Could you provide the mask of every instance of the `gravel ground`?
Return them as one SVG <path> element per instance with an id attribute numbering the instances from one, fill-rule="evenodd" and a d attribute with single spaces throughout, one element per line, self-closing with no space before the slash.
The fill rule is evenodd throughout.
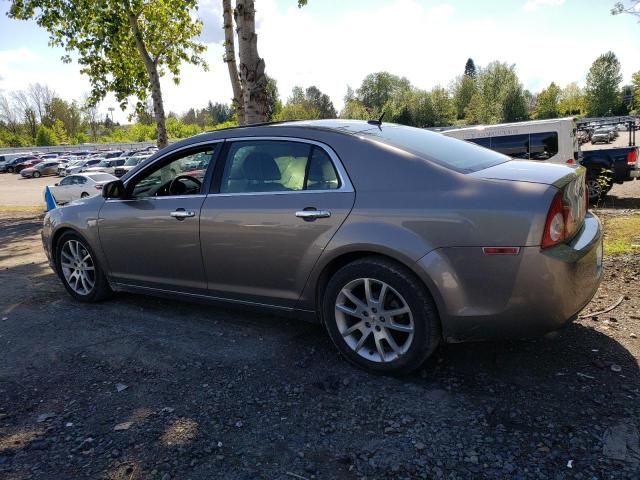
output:
<path id="1" fill-rule="evenodd" d="M 622 299 L 622 303 L 611 312 L 580 320 L 564 329 L 537 341 L 443 345 L 421 371 L 404 379 L 370 376 L 342 362 L 321 326 L 244 310 L 217 308 L 123 294 L 101 305 L 82 305 L 72 301 L 47 266 L 39 241 L 40 218 L 5 214 L 0 219 L 0 477 L 4 479 L 311 479 L 392 478 L 527 479 L 640 479 L 640 374 L 637 367 L 640 356 L 640 259 L 637 255 L 607 259 L 603 285 L 585 312 L 598 311 Z"/>

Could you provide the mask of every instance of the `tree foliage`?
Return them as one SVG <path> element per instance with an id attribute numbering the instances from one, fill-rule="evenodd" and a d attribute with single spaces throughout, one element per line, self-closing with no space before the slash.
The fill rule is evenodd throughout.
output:
<path id="1" fill-rule="evenodd" d="M 64 0 L 12 0 L 9 12 L 10 17 L 24 20 L 33 19 L 49 33 L 51 44 L 62 47 L 69 53 L 62 60 L 71 62 L 71 51 L 77 54 L 82 73 L 88 75 L 92 87 L 90 101 L 95 103 L 103 99 L 108 92 L 112 92 L 124 110 L 131 95 L 138 98 L 137 108 L 142 108 L 147 97 L 153 97 L 155 117 L 159 132 L 159 146 L 166 145 L 164 108 L 160 86 L 160 77 L 168 72 L 178 84 L 181 63 L 206 65 L 201 55 L 206 47 L 194 39 L 201 33 L 202 23 L 194 17 L 197 0 L 76 0 L 72 2 Z"/>
<path id="2" fill-rule="evenodd" d="M 538 96 L 534 114 L 536 119 L 544 119 L 557 118 L 559 115 L 559 105 L 561 93 L 561 90 L 553 81 L 547 88 L 540 92 Z"/>
<path id="3" fill-rule="evenodd" d="M 474 62 L 472 58 L 469 58 L 466 63 L 465 66 L 464 75 L 473 78 L 477 77 L 476 76 L 476 67 Z"/>
<path id="4" fill-rule="evenodd" d="M 593 63 L 588 73 L 586 83 L 585 94 L 585 98 L 587 114 L 591 116 L 601 116 L 613 113 L 619 102 L 619 86 L 622 80 L 621 68 L 620 63 L 614 53 L 610 51 L 599 56 Z"/>
<path id="5" fill-rule="evenodd" d="M 558 108 L 560 115 L 582 115 L 585 111 L 585 99 L 583 91 L 576 82 L 572 82 L 563 88 L 560 93 Z"/>

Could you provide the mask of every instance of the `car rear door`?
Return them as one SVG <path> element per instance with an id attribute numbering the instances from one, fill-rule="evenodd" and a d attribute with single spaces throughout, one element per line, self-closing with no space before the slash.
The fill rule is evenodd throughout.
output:
<path id="1" fill-rule="evenodd" d="M 205 197 L 201 180 L 185 175 L 181 168 L 182 161 L 201 153 L 207 156 L 206 170 L 213 165 L 218 145 L 209 143 L 194 147 L 190 147 L 169 153 L 133 176 L 126 184 L 128 195 L 122 199 L 107 199 L 100 209 L 98 227 L 102 249 L 105 254 L 111 277 L 114 282 L 148 289 L 198 293 L 206 293 L 206 279 L 202 263 L 199 232 L 200 210 Z"/>
<path id="2" fill-rule="evenodd" d="M 227 299 L 293 308 L 300 295 L 310 272 L 324 248 L 351 211 L 356 195 L 342 165 L 333 150 L 324 145 L 306 140 L 274 138 L 228 140 L 216 170 L 216 180 L 202 207 L 201 220 L 201 235 L 202 252 L 210 295 Z"/>

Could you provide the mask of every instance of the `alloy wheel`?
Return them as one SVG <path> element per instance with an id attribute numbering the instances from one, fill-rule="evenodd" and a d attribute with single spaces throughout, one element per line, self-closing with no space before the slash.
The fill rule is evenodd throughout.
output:
<path id="1" fill-rule="evenodd" d="M 65 280 L 70 288 L 79 295 L 88 295 L 94 288 L 96 278 L 95 271 L 95 264 L 91 255 L 81 242 L 71 239 L 64 244 L 61 250 L 61 263 L 60 263 Z"/>
<path id="2" fill-rule="evenodd" d="M 371 278 L 359 278 L 350 282 L 341 289 L 336 299 L 335 306 L 335 315 L 337 327 L 345 342 L 350 348 L 360 356 L 370 361 L 383 363 L 394 361 L 406 352 L 412 344 L 415 329 L 412 311 L 406 301 L 399 292 L 383 281 Z"/>

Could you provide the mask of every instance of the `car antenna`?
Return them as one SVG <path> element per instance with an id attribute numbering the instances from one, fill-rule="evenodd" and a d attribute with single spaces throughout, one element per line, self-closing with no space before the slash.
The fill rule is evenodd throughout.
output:
<path id="1" fill-rule="evenodd" d="M 385 111 L 384 110 L 378 120 L 368 120 L 368 122 L 366 123 L 373 125 L 381 126 L 382 122 L 383 119 L 385 115 Z"/>

